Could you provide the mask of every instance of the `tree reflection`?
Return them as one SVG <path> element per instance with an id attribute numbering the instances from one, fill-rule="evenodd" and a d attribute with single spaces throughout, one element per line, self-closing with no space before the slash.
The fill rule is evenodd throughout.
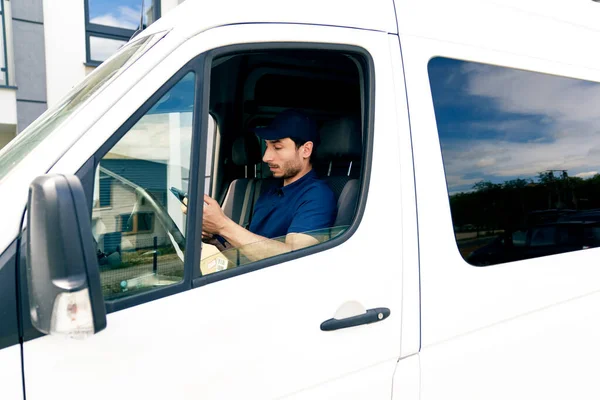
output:
<path id="1" fill-rule="evenodd" d="M 600 173 L 586 179 L 568 176 L 568 170 L 547 170 L 538 173 L 536 178 L 508 180 L 502 183 L 494 183 L 490 181 L 481 181 L 472 186 L 472 191 L 450 195 L 450 203 L 456 239 L 461 253 L 466 260 L 476 265 L 487 265 L 598 246 L 600 237 L 600 209 Z M 553 236 L 539 248 L 546 246 L 545 250 L 531 251 L 536 245 L 541 227 L 545 227 L 545 234 Z"/>

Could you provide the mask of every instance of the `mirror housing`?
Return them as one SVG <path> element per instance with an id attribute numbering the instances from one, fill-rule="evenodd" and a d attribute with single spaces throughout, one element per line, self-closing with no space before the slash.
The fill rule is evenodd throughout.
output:
<path id="1" fill-rule="evenodd" d="M 43 333 L 56 334 L 65 334 L 71 337 L 83 338 L 93 335 L 106 327 L 106 312 L 101 288 L 99 269 L 95 250 L 86 198 L 82 185 L 76 176 L 54 175 L 45 175 L 36 178 L 30 185 L 27 212 L 27 275 L 31 320 L 34 327 Z"/>

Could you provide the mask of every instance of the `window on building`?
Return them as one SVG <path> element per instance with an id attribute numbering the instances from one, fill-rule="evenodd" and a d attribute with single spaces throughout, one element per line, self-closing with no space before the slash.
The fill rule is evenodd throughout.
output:
<path id="1" fill-rule="evenodd" d="M 145 7 L 142 14 L 142 1 L 138 0 L 85 0 L 86 17 L 86 35 L 87 63 L 91 65 L 98 65 L 107 59 L 129 40 L 140 27 L 140 21 L 144 28 L 160 17 L 160 0 L 144 0 Z"/>
<path id="2" fill-rule="evenodd" d="M 455 237 L 460 253 L 466 261 L 475 266 L 484 266 L 598 247 L 597 233 L 600 226 L 600 142 L 596 101 L 600 94 L 600 83 L 521 70 L 437 57 L 429 61 L 428 70 L 444 166 Z"/>
<path id="3" fill-rule="evenodd" d="M 104 172 L 99 171 L 98 183 L 99 181 L 99 207 L 109 207 L 111 204 L 111 194 L 113 179 L 112 177 Z"/>
<path id="4" fill-rule="evenodd" d="M 3 1 L 0 0 L 0 86 L 7 86 L 9 82 L 8 77 L 7 54 L 6 38 L 5 17 Z"/>
<path id="5" fill-rule="evenodd" d="M 119 222 L 121 227 L 120 232 L 128 234 L 132 234 L 145 233 L 152 232 L 153 228 L 154 214 L 153 212 L 137 212 L 130 214 L 121 214 L 119 217 Z"/>

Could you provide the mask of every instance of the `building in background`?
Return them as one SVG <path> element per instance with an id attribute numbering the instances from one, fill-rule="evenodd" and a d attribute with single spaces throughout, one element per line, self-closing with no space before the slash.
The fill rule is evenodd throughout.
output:
<path id="1" fill-rule="evenodd" d="M 0 0 L 0 149 L 22 131 L 48 108 L 56 104 L 76 84 L 128 41 L 140 25 L 140 19 L 146 27 L 176 6 L 184 0 L 144 0 L 144 13 L 142 14 L 142 0 Z"/>

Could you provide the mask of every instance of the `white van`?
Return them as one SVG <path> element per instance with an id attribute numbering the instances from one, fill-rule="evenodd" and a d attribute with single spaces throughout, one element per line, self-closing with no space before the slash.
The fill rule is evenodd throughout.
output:
<path id="1" fill-rule="evenodd" d="M 599 398 L 600 291 L 600 51 L 600 5 L 590 0 L 538 0 L 216 1 L 188 0 L 132 40 L 0 152 L 0 399 L 412 399 Z M 314 170 L 330 185 L 338 201 L 336 224 L 312 234 L 319 244 L 259 260 L 247 259 L 245 249 L 232 248 L 209 255 L 201 240 L 203 192 L 217 200 L 229 216 L 243 226 L 251 221 L 255 201 L 273 179 L 260 159 L 264 146 L 252 132 L 290 107 L 310 114 L 319 125 L 322 142 L 313 161 Z M 188 194 L 189 212 L 184 213 L 172 187 Z"/>

